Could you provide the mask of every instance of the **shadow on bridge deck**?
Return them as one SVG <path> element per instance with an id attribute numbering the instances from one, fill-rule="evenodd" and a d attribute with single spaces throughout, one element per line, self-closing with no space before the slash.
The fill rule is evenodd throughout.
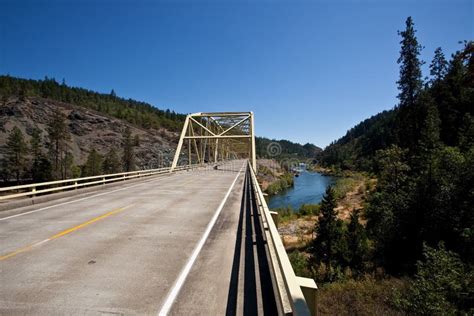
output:
<path id="1" fill-rule="evenodd" d="M 275 297 L 276 291 L 273 287 L 272 281 L 274 278 L 269 267 L 267 243 L 263 231 L 263 224 L 261 219 L 253 192 L 251 188 L 249 172 L 247 170 L 245 178 L 240 211 L 234 253 L 231 278 L 227 302 L 226 315 L 256 315 L 263 314 L 276 315 L 281 314 L 281 310 L 277 305 Z"/>

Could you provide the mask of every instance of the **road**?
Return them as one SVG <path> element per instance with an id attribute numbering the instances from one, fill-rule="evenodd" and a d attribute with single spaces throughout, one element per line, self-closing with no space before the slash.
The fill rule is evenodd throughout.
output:
<path id="1" fill-rule="evenodd" d="M 252 248 L 255 243 L 254 233 L 247 234 L 242 226 L 245 215 L 244 187 L 246 161 L 238 161 L 215 170 L 183 172 L 164 177 L 148 178 L 138 182 L 123 185 L 76 199 L 70 198 L 0 214 L 0 315 L 64 315 L 69 314 L 92 315 L 166 315 L 216 315 L 240 313 L 244 305 L 234 303 L 246 295 L 232 291 L 239 279 L 249 279 L 244 267 L 245 246 L 255 253 L 263 249 Z M 255 302 L 255 308 L 262 309 L 262 303 Z M 247 224 L 252 225 L 251 220 L 247 215 Z M 247 259 L 258 260 L 248 255 Z M 265 262 L 259 263 L 265 269 Z"/>

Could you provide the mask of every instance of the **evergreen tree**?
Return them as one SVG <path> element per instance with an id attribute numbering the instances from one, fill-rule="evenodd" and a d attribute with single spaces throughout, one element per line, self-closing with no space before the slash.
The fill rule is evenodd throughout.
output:
<path id="1" fill-rule="evenodd" d="M 36 128 L 34 129 L 33 130 L 31 136 L 30 144 L 31 154 L 34 160 L 40 156 L 41 154 L 41 145 L 42 143 L 41 130 L 40 130 Z"/>
<path id="2" fill-rule="evenodd" d="M 34 182 L 39 182 L 44 181 L 49 178 L 50 175 L 45 176 L 45 170 L 49 172 L 51 171 L 51 166 L 47 167 L 47 160 L 44 156 L 41 148 L 42 144 L 41 130 L 35 128 L 32 133 L 30 141 L 30 150 L 32 158 L 31 173 L 32 178 Z"/>
<path id="3" fill-rule="evenodd" d="M 116 152 L 114 148 L 111 148 L 107 153 L 105 156 L 103 163 L 103 170 L 104 174 L 108 174 L 119 173 L 121 170 L 121 166 L 120 161 Z"/>
<path id="4" fill-rule="evenodd" d="M 442 81 L 446 75 L 447 73 L 448 65 L 441 47 L 439 47 L 435 50 L 434 55 L 434 57 L 430 65 L 430 69 L 431 81 L 433 83 L 437 83 Z"/>
<path id="5" fill-rule="evenodd" d="M 52 180 L 52 166 L 50 161 L 43 155 L 42 154 L 39 158 L 33 161 L 32 170 L 32 179 L 34 183 L 43 182 Z"/>
<path id="6" fill-rule="evenodd" d="M 26 154 L 27 156 L 27 145 L 24 139 L 24 136 L 22 132 L 19 128 L 15 126 L 10 132 L 7 139 L 5 156 L 6 162 L 7 171 L 11 173 L 15 177 L 17 184 L 20 183 L 21 177 L 22 177 L 26 167 L 27 161 Z"/>
<path id="7" fill-rule="evenodd" d="M 313 261 L 320 263 L 324 263 L 326 267 L 326 281 L 333 281 L 335 277 L 335 269 L 343 259 L 344 253 L 342 252 L 343 246 L 343 221 L 337 218 L 335 191 L 329 185 L 322 200 L 319 219 L 315 227 L 316 236 L 312 245 L 312 252 Z"/>
<path id="8" fill-rule="evenodd" d="M 406 238 L 406 234 L 408 229 L 407 225 L 412 221 L 410 209 L 410 205 L 412 190 L 412 185 L 409 176 L 410 168 L 406 162 L 406 158 L 408 151 L 394 145 L 387 149 L 377 151 L 376 159 L 377 163 L 378 182 L 377 189 L 370 197 L 366 211 L 367 223 L 367 228 L 370 235 L 375 241 L 375 258 L 378 264 L 385 266 L 390 271 L 397 271 L 403 263 L 408 248 Z"/>
<path id="9" fill-rule="evenodd" d="M 398 96 L 400 100 L 400 107 L 405 107 L 413 105 L 415 102 L 416 98 L 422 87 L 422 79 L 421 67 L 422 63 L 418 58 L 423 47 L 419 45 L 415 34 L 416 32 L 412 18 L 408 17 L 406 21 L 406 29 L 403 31 L 399 31 L 399 35 L 402 36 L 400 56 L 397 62 L 400 64 L 400 78 L 397 82 L 400 92 Z"/>
<path id="10" fill-rule="evenodd" d="M 127 127 L 124 132 L 123 137 L 123 158 L 122 156 L 123 170 L 126 172 L 133 171 L 135 167 L 134 146 L 130 128 L 128 127 Z"/>
<path id="11" fill-rule="evenodd" d="M 66 170 L 65 157 L 68 147 L 68 141 L 70 140 L 70 136 L 69 129 L 66 123 L 66 118 L 64 114 L 59 110 L 61 109 L 56 109 L 53 114 L 53 116 L 47 127 L 48 135 L 48 141 L 47 145 L 49 150 L 50 155 L 52 164 L 53 176 L 54 179 L 66 179 Z"/>
<path id="12" fill-rule="evenodd" d="M 427 92 L 423 92 L 421 96 L 419 101 L 421 105 L 424 109 L 424 121 L 421 127 L 419 145 L 418 151 L 424 164 L 430 163 L 432 159 L 433 152 L 439 147 L 440 143 L 440 125 L 441 123 L 437 107 L 433 103 L 433 101 Z"/>
<path id="13" fill-rule="evenodd" d="M 398 34 L 402 36 L 401 45 L 400 56 L 397 62 L 400 64 L 400 77 L 397 82 L 399 91 L 400 91 L 398 96 L 399 100 L 398 127 L 398 135 L 399 143 L 404 147 L 412 148 L 416 146 L 418 135 L 420 121 L 417 107 L 415 106 L 416 100 L 422 88 L 422 79 L 421 67 L 422 63 L 418 57 L 420 55 L 422 47 L 418 43 L 415 33 L 414 24 L 412 18 L 408 17 L 406 21 L 406 29 Z"/>
<path id="14" fill-rule="evenodd" d="M 102 161 L 102 156 L 94 149 L 92 149 L 92 150 L 89 154 L 86 162 L 84 166 L 84 171 L 83 175 L 86 176 L 91 176 L 100 175 L 102 172 L 102 166 L 103 168 Z"/>
<path id="15" fill-rule="evenodd" d="M 63 179 L 74 178 L 76 174 L 75 169 L 74 162 L 74 158 L 73 154 L 69 151 L 64 152 L 64 157 L 61 161 L 61 170 Z"/>
<path id="16" fill-rule="evenodd" d="M 364 227 L 359 221 L 359 210 L 353 210 L 350 217 L 350 220 L 347 231 L 347 241 L 349 256 L 349 264 L 352 269 L 356 271 L 357 275 L 363 273 L 364 269 L 364 263 L 367 258 L 368 254 L 368 241 L 366 232 Z"/>
<path id="17" fill-rule="evenodd" d="M 474 148 L 474 120 L 472 116 L 468 113 L 466 113 L 463 118 L 463 120 L 459 130 L 459 137 L 458 135 L 460 149 L 465 152 L 472 148 Z"/>

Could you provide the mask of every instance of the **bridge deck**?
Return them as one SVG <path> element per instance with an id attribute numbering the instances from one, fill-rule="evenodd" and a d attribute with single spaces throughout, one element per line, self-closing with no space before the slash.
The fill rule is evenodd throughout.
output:
<path id="1" fill-rule="evenodd" d="M 44 315 L 67 314 L 154 314 L 169 310 L 170 314 L 230 314 L 253 310 L 275 309 L 268 299 L 262 299 L 262 292 L 250 295 L 246 289 L 261 283 L 254 281 L 260 270 L 265 274 L 265 263 L 255 259 L 258 251 L 262 251 L 262 239 L 258 250 L 253 230 L 251 199 L 245 188 L 245 162 L 240 161 L 222 167 L 218 170 L 206 170 L 180 173 L 167 177 L 151 178 L 81 198 L 58 201 L 56 205 L 29 207 L 14 211 L 19 215 L 6 212 L 0 213 L 0 314 L 27 314 Z M 199 241 L 205 242 L 198 256 L 192 258 Z M 217 221 L 207 237 L 206 232 L 213 217 Z M 256 262 L 255 269 L 245 264 L 251 259 Z M 269 276 L 265 275 L 261 279 L 269 281 Z M 189 266 L 189 274 L 182 272 Z"/>

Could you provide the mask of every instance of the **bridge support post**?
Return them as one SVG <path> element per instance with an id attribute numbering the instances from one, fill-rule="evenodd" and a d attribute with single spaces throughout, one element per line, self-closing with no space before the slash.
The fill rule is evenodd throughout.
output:
<path id="1" fill-rule="evenodd" d="M 310 278 L 298 277 L 297 275 L 297 281 L 298 281 L 302 291 L 308 307 L 312 316 L 315 316 L 317 312 L 317 286 L 314 280 Z"/>

